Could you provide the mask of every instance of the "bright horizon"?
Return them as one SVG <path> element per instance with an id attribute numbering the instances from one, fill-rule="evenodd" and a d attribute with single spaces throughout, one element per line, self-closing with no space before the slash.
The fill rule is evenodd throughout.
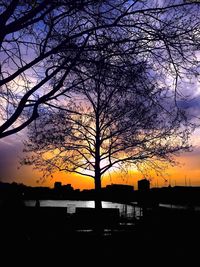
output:
<path id="1" fill-rule="evenodd" d="M 49 177 L 45 182 L 40 181 L 41 174 L 31 166 L 23 166 L 19 168 L 19 158 L 22 154 L 23 146 L 21 141 L 25 135 L 21 133 L 16 136 L 12 136 L 0 140 L 0 181 L 5 182 L 13 182 L 22 183 L 28 186 L 45 186 L 52 187 L 56 181 L 60 181 L 63 184 L 71 184 L 74 189 L 90 189 L 94 188 L 94 180 L 88 177 L 84 177 L 76 174 L 63 173 L 57 173 L 53 174 L 53 178 Z M 200 142 L 199 144 L 200 136 L 200 129 L 198 129 L 193 136 L 192 143 L 194 146 L 192 152 L 186 152 L 181 154 L 177 158 L 179 165 L 171 167 L 164 171 L 163 175 L 167 182 L 160 176 L 154 176 L 151 182 L 151 187 L 157 187 L 168 186 L 170 183 L 172 186 L 179 185 L 183 185 L 200 186 Z M 134 186 L 137 190 L 137 180 L 150 177 L 145 177 L 137 171 L 129 169 L 127 174 L 125 173 L 118 172 L 107 173 L 102 179 L 102 188 L 109 184 L 126 184 Z"/>

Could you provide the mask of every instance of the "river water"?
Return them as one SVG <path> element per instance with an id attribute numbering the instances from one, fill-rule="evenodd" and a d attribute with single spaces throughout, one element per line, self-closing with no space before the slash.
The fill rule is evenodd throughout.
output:
<path id="1" fill-rule="evenodd" d="M 70 200 L 40 200 L 40 206 L 43 207 L 66 207 L 69 214 L 75 213 L 76 207 L 81 207 L 94 208 L 94 201 L 71 200 Z M 111 202 L 102 201 L 102 207 L 105 208 L 118 208 L 121 216 L 123 216 L 127 218 L 139 218 L 141 214 L 140 211 L 139 207 L 137 207 L 134 205 L 129 205 Z M 36 202 L 35 200 L 28 200 L 24 202 L 26 206 L 35 206 Z"/>

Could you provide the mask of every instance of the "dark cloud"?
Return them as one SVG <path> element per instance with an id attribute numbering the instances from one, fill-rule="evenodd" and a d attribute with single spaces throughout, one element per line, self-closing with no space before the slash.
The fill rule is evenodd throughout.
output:
<path id="1" fill-rule="evenodd" d="M 20 142 L 17 138 L 16 140 L 16 136 L 12 136 L 12 137 L 2 139 L 0 142 L 0 180 L 7 181 L 15 180 L 13 179 L 16 177 L 14 177 L 17 171 L 18 163 L 18 158 L 22 151 L 22 142 Z"/>
<path id="2" fill-rule="evenodd" d="M 187 98 L 189 99 L 185 99 L 181 101 L 181 99 L 179 102 L 180 106 L 185 109 L 191 109 L 191 108 L 195 110 L 195 109 L 200 110 L 200 96 L 197 96 L 191 99 Z"/>
<path id="3" fill-rule="evenodd" d="M 179 100 L 178 103 L 179 107 L 185 110 L 187 115 L 189 119 L 195 119 L 198 125 L 200 122 L 200 95 L 197 96 L 191 99 L 189 98 L 187 98 L 183 100 Z"/>

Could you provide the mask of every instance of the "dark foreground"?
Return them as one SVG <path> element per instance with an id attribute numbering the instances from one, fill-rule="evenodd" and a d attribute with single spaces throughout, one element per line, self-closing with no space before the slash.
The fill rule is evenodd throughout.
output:
<path id="1" fill-rule="evenodd" d="M 127 224 L 120 225 L 115 223 L 104 225 L 99 221 L 94 222 L 88 228 L 86 224 L 81 227 L 81 220 L 77 217 L 74 219 L 67 217 L 59 218 L 60 214 L 56 219 L 50 215 L 40 216 L 32 210 L 16 209 L 13 208 L 12 212 L 7 210 L 1 210 L 2 215 L 0 224 L 1 228 L 1 260 L 4 257 L 7 263 L 3 266 L 8 266 L 10 261 L 15 261 L 15 264 L 26 264 L 26 266 L 31 266 L 50 263 L 56 266 L 63 266 L 67 265 L 72 266 L 77 264 L 96 265 L 102 264 L 106 265 L 108 261 L 114 264 L 121 263 L 139 266 L 144 263 L 153 264 L 157 263 L 161 266 L 176 263 L 187 263 L 191 266 L 192 262 L 199 261 L 200 223 L 200 214 L 192 210 L 174 210 L 163 208 L 158 208 L 147 211 L 143 219 Z M 85 231 L 81 231 L 84 227 Z"/>

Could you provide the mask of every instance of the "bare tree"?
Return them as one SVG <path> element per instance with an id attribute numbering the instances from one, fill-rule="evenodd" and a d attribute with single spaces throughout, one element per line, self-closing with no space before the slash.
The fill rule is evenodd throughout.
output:
<path id="1" fill-rule="evenodd" d="M 140 170 L 146 166 L 159 170 L 163 162 L 173 162 L 173 154 L 189 148 L 188 139 L 191 130 L 182 110 L 177 108 L 172 99 L 172 92 L 159 86 L 159 81 L 153 76 L 145 62 L 131 61 L 131 62 L 115 58 L 114 64 L 110 57 L 106 57 L 106 53 L 94 53 L 92 57 L 90 53 L 90 61 L 85 63 L 84 68 L 73 75 L 78 85 L 74 87 L 69 101 L 65 100 L 58 110 L 53 107 L 47 110 L 41 110 L 41 117 L 29 129 L 28 134 L 29 138 L 25 146 L 25 152 L 31 152 L 31 156 L 25 157 L 24 164 L 34 164 L 36 168 L 42 170 L 45 177 L 56 171 L 62 171 L 75 173 L 93 178 L 95 185 L 96 194 L 95 207 L 101 209 L 100 193 L 102 176 L 115 168 L 120 168 L 126 165 L 135 166 Z"/>
<path id="2" fill-rule="evenodd" d="M 108 48 L 111 43 L 121 47 L 122 51 L 131 57 L 136 56 L 152 65 L 152 69 L 161 77 L 161 81 L 169 80 L 169 74 L 172 78 L 176 97 L 179 82 L 185 75 L 198 74 L 197 69 L 198 61 L 196 57 L 196 51 L 199 47 L 199 1 L 189 1 L 177 0 L 161 1 L 119 0 L 115 1 L 109 0 L 99 1 L 54 0 L 50 1 L 44 0 L 25 1 L 17 0 L 3 0 L 0 4 L 0 20 L 1 24 L 0 35 L 1 78 L 0 83 L 0 116 L 1 121 L 0 130 L 0 138 L 4 137 L 17 132 L 24 128 L 38 116 L 38 107 L 49 103 L 53 100 L 54 104 L 74 86 L 71 70 L 77 67 L 81 67 L 82 61 L 81 56 L 84 51 L 92 51 Z M 102 36 L 107 39 L 107 44 L 95 43 Z M 65 85 L 68 80 L 68 86 Z"/>
<path id="3" fill-rule="evenodd" d="M 1 24 L 0 37 L 0 49 L 1 59 L 0 74 L 1 78 L 0 83 L 0 118 L 1 122 L 0 131 L 0 138 L 4 137 L 17 132 L 24 128 L 38 116 L 37 110 L 39 105 L 43 104 L 47 101 L 57 97 L 55 95 L 62 87 L 63 82 L 69 73 L 72 67 L 77 64 L 81 53 L 86 45 L 91 31 L 95 28 L 94 24 L 89 24 L 87 12 L 83 12 L 85 7 L 92 5 L 99 1 L 91 0 L 80 1 L 78 0 L 55 0 L 51 1 L 43 0 L 27 1 L 11 0 L 9 1 L 2 1 L 0 5 L 0 20 Z M 57 56 L 64 46 L 68 52 L 68 56 L 62 59 Z M 60 81 L 56 83 L 53 82 L 53 78 L 59 75 Z M 58 32 L 62 38 L 57 38 Z"/>

